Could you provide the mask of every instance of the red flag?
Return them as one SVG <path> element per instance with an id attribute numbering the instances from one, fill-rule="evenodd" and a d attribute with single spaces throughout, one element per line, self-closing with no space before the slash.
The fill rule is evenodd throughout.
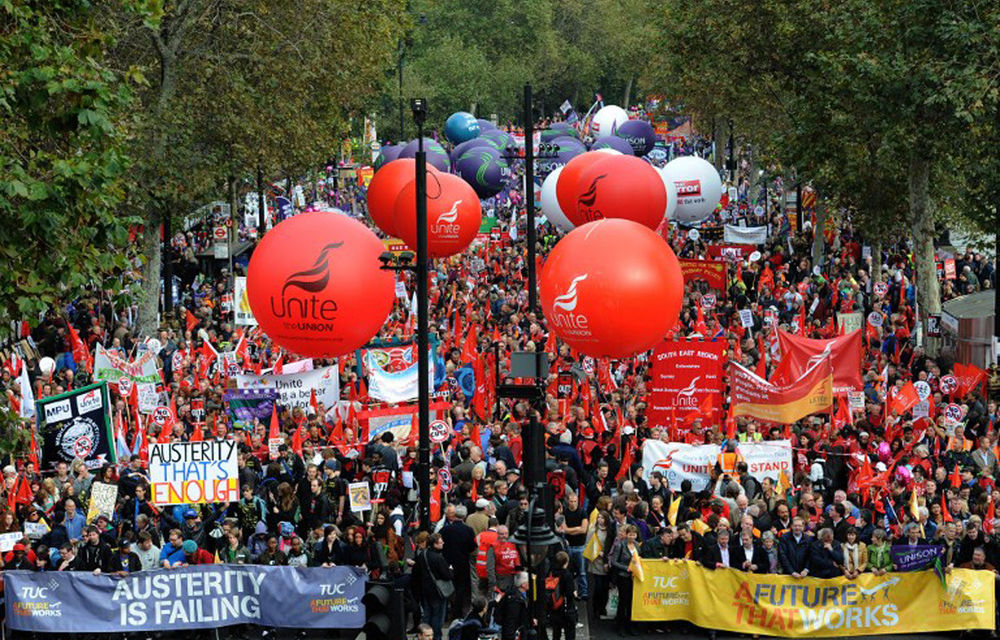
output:
<path id="1" fill-rule="evenodd" d="M 948 509 L 945 497 L 945 493 L 942 491 L 941 502 L 941 510 L 944 523 L 945 522 L 953 522 L 953 518 Z M 990 504 L 992 507 L 992 500 Z M 984 530 L 985 528 L 985 521 L 984 523 Z"/>
<path id="2" fill-rule="evenodd" d="M 727 412 L 727 416 L 725 421 L 726 427 L 726 439 L 733 439 L 736 437 L 737 425 L 736 420 L 733 414 L 733 405 L 731 402 Z"/>
<path id="3" fill-rule="evenodd" d="M 197 325 L 200 321 L 189 309 L 185 309 L 186 315 L 186 328 L 188 332 L 192 332 Z"/>
<path id="4" fill-rule="evenodd" d="M 310 398 L 309 403 L 315 413 L 318 414 L 319 411 L 315 388 L 310 388 Z"/>
<path id="5" fill-rule="evenodd" d="M 837 397 L 837 410 L 833 417 L 833 427 L 838 430 L 842 429 L 847 425 L 852 423 L 852 417 L 846 396 L 842 395 Z"/>
<path id="6" fill-rule="evenodd" d="M 297 426 L 293 434 L 291 441 L 291 448 L 297 455 L 302 456 L 303 444 L 302 426 Z"/>
<path id="7" fill-rule="evenodd" d="M 475 414 L 484 421 L 488 419 L 486 412 L 486 398 L 487 394 L 486 387 L 486 376 L 485 367 L 483 359 L 477 357 L 472 360 L 475 384 L 476 386 L 475 394 L 472 399 L 472 407 Z M 479 440 L 477 439 L 475 444 L 479 445 Z"/>
<path id="8" fill-rule="evenodd" d="M 949 476 L 951 487 L 956 489 L 960 487 L 962 483 L 960 471 L 960 466 L 956 464 L 953 471 Z"/>
<path id="9" fill-rule="evenodd" d="M 31 490 L 30 484 L 22 474 L 18 474 L 15 478 L 14 484 L 11 489 L 8 495 L 8 506 L 11 511 L 15 511 L 17 505 L 28 504 L 32 502 L 34 496 Z"/>
<path id="10" fill-rule="evenodd" d="M 696 303 L 696 322 L 694 327 L 695 331 L 703 336 L 708 337 L 709 330 L 704 318 L 702 307 L 700 303 Z"/>
<path id="11" fill-rule="evenodd" d="M 478 355 L 477 343 L 478 339 L 478 324 L 472 323 L 466 336 L 461 353 L 461 362 L 473 363 L 479 360 Z"/>
<path id="12" fill-rule="evenodd" d="M 202 427 L 202 423 L 198 422 L 200 423 L 195 423 L 194 428 L 190 437 L 190 442 L 200 442 L 204 440 L 203 432 Z"/>
<path id="13" fill-rule="evenodd" d="M 631 441 L 626 448 L 620 467 L 615 477 L 616 482 L 630 473 L 630 467 L 632 463 L 633 453 L 633 446 Z"/>
<path id="14" fill-rule="evenodd" d="M 285 355 L 284 351 L 281 351 L 278 358 L 274 364 L 273 368 L 273 372 L 277 375 L 282 375 L 283 371 L 283 367 Z"/>
<path id="15" fill-rule="evenodd" d="M 35 474 L 40 474 L 40 467 L 37 453 L 38 449 L 36 439 L 34 425 L 28 427 L 30 434 L 30 448 L 28 456 L 29 462 L 33 467 Z"/>
<path id="16" fill-rule="evenodd" d="M 758 359 L 755 373 L 762 379 L 766 379 L 766 353 L 762 335 L 758 333 L 757 340 Z"/>
<path id="17" fill-rule="evenodd" d="M 890 412 L 900 415 L 920 402 L 919 396 L 912 382 L 908 381 L 897 393 L 890 403 Z"/>
<path id="18" fill-rule="evenodd" d="M 337 415 L 333 426 L 329 435 L 329 442 L 336 445 L 344 443 L 344 435 L 342 419 Z"/>
<path id="19" fill-rule="evenodd" d="M 68 320 L 66 324 L 69 333 L 72 351 L 73 361 L 82 366 L 89 374 L 93 374 L 93 363 L 89 351 L 86 346 L 82 341 L 76 329 Z"/>
<path id="20" fill-rule="evenodd" d="M 989 534 L 993 534 L 995 529 L 994 522 L 996 518 L 995 509 L 995 504 L 991 496 L 987 510 L 986 515 L 983 521 L 983 531 Z"/>

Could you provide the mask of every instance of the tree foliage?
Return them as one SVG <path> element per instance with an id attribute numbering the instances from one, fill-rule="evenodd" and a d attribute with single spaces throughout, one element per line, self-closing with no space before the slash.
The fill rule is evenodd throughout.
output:
<path id="1" fill-rule="evenodd" d="M 126 130 L 125 114 L 132 101 L 130 69 L 111 70 L 106 59 L 110 36 L 99 24 L 99 12 L 93 3 L 77 0 L 42 3 L 25 0 L 5 0 L 0 3 L 0 109 L 3 120 L 0 135 L 0 251 L 5 268 L 0 271 L 0 316 L 8 320 L 0 324 L 0 331 L 7 331 L 10 320 L 33 319 L 57 301 L 70 299 L 95 282 L 113 290 L 122 283 L 112 276 L 126 266 L 124 248 L 131 219 L 120 210 L 128 164 L 122 148 Z"/>

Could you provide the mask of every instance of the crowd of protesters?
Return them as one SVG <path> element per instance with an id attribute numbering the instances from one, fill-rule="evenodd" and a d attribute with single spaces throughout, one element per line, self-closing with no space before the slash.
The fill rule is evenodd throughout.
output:
<path id="1" fill-rule="evenodd" d="M 679 334 L 728 341 L 728 357 L 752 368 L 763 358 L 767 373 L 778 363 L 774 355 L 740 326 L 737 309 L 754 311 L 753 335 L 767 335 L 763 319 L 769 310 L 784 330 L 805 316 L 807 337 L 834 338 L 837 312 L 880 312 L 885 320 L 864 343 L 865 407 L 841 425 L 824 413 L 787 428 L 739 418 L 735 443 L 793 436 L 793 471 L 785 486 L 778 476 L 758 481 L 744 467 L 717 469 L 707 491 L 670 486 L 657 471 L 647 475 L 636 455 L 623 467 L 623 451 L 653 438 L 667 441 L 678 433 L 647 421 L 650 392 L 646 357 L 600 363 L 576 353 L 548 332 L 541 312 L 527 308 L 524 226 L 512 241 L 506 219 L 500 218 L 501 236 L 480 239 L 463 255 L 434 263 L 430 293 L 432 326 L 447 375 L 436 392 L 450 403 L 451 438 L 434 454 L 433 466 L 450 468 L 454 487 L 442 492 L 435 475 L 432 532 L 420 531 L 413 483 L 403 484 L 417 462 L 414 441 L 397 442 L 390 434 L 368 444 L 352 410 L 368 400 L 352 355 L 314 366 L 339 365 L 343 401 L 336 406 L 279 412 L 284 442 L 272 456 L 266 423 L 242 433 L 234 429 L 221 395 L 234 381 L 216 368 L 201 376 L 199 358 L 206 340 L 218 350 L 244 341 L 240 367 L 257 373 L 295 355 L 283 353 L 258 332 L 236 327 L 222 296 L 232 290 L 226 273 L 199 273 L 183 282 L 180 309 L 165 314 L 157 337 L 165 394 L 178 409 L 171 439 L 230 438 L 238 440 L 240 501 L 161 508 L 152 504 L 143 460 L 136 450 L 107 468 L 91 469 L 78 460 L 35 471 L 25 455 L 3 468 L 9 507 L 0 518 L 0 533 L 23 531 L 25 523 L 44 523 L 46 533 L 25 538 L 2 557 L 4 568 L 122 574 L 209 563 L 363 567 L 370 577 L 392 579 L 406 586 L 408 623 L 421 638 L 441 640 L 451 620 L 465 621 L 455 635 L 469 639 L 492 627 L 503 640 L 512 640 L 539 612 L 529 608 L 526 558 L 510 539 L 525 522 L 529 504 L 522 476 L 523 434 L 533 407 L 524 400 L 472 401 L 455 381 L 456 371 L 470 362 L 464 339 L 473 326 L 479 332 L 473 355 L 506 371 L 512 351 L 546 350 L 553 354 L 552 374 L 572 371 L 578 380 L 568 398 L 552 386 L 538 414 L 546 428 L 546 479 L 557 494 L 555 520 L 559 539 L 543 565 L 545 615 L 555 637 L 573 640 L 582 614 L 595 621 L 613 612 L 617 631 L 636 633 L 631 617 L 632 556 L 696 560 L 708 567 L 826 578 L 893 571 L 889 545 L 935 543 L 945 546 L 945 566 L 993 569 L 1000 559 L 1000 537 L 994 537 L 998 455 L 996 402 L 987 398 L 987 382 L 949 394 L 964 416 L 954 428 L 941 413 L 949 398 L 939 383 L 954 367 L 953 355 L 928 356 L 915 342 L 915 271 L 906 246 L 895 239 L 860 238 L 846 214 L 827 229 L 827 260 L 819 266 L 811 260 L 812 223 L 795 232 L 782 204 L 780 182 L 772 179 L 768 209 L 746 180 L 739 195 L 714 220 L 765 220 L 773 230 L 759 260 L 730 263 L 727 288 L 710 318 L 698 319 L 704 283 L 687 284 Z M 141 345 L 127 314 L 97 293 L 47 315 L 6 359 L 1 375 L 12 405 L 18 401 L 16 360 L 29 366 L 36 400 L 88 383 L 87 369 L 74 360 L 68 322 L 91 350 L 97 342 L 128 356 Z M 887 415 L 885 397 L 911 379 L 930 383 L 937 412 L 928 418 Z M 972 252 L 956 255 L 957 280 L 944 282 L 946 297 L 995 286 L 995 263 Z M 348 505 L 347 484 L 363 480 L 384 485 L 374 512 L 353 512 Z M 681 435 L 686 443 L 724 444 L 725 426 L 696 418 Z M 86 518 L 93 481 L 118 485 L 115 510 Z M 708 243 L 668 229 L 664 232 L 680 257 L 707 257 Z M 400 300 L 380 337 L 408 339 L 409 305 Z M 131 444 L 136 431 L 126 399 L 117 397 L 114 412 Z M 538 250 L 543 254 L 558 240 L 554 227 L 541 225 Z M 44 376 L 37 366 L 42 355 L 56 359 L 55 373 Z M 19 479 L 30 482 L 28 500 L 20 499 Z M 875 294 L 874 283 L 887 283 L 886 295 Z M 290 436 L 304 428 L 300 447 Z M 872 257 L 862 247 L 882 248 Z"/>

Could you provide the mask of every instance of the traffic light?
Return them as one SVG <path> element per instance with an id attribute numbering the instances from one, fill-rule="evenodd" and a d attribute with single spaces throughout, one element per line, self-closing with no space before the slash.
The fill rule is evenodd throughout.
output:
<path id="1" fill-rule="evenodd" d="M 400 640 L 405 638 L 404 600 L 402 589 L 394 586 L 393 582 L 388 580 L 369 581 L 366 585 L 366 592 L 362 600 L 365 607 L 365 623 L 363 629 L 366 640 Z"/>

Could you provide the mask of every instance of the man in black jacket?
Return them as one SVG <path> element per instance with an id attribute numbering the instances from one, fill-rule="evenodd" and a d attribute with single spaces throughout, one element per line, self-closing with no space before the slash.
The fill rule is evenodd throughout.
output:
<path id="1" fill-rule="evenodd" d="M 112 571 L 112 552 L 109 546 L 101 541 L 100 533 L 96 526 L 90 525 L 84 529 L 85 542 L 80 547 L 72 568 L 77 571 L 91 571 L 95 574 L 106 573 Z"/>
<path id="2" fill-rule="evenodd" d="M 798 578 L 806 577 L 809 573 L 809 561 L 811 546 L 811 540 L 804 534 L 804 521 L 796 516 L 792 521 L 791 530 L 787 532 L 780 538 L 778 546 L 779 552 L 779 560 L 783 573 Z"/>
<path id="3" fill-rule="evenodd" d="M 478 548 L 475 531 L 463 521 L 467 514 L 465 506 L 461 505 L 454 508 L 450 505 L 445 510 L 447 521 L 440 531 L 444 544 L 444 557 L 452 568 L 456 592 L 453 602 L 453 618 L 463 619 L 467 611 L 470 603 L 471 593 L 471 562 Z"/>
<path id="4" fill-rule="evenodd" d="M 439 640 L 442 636 L 442 629 L 446 615 L 447 599 L 441 596 L 435 580 L 449 582 L 453 580 L 453 574 L 441 551 L 445 545 L 441 534 L 433 534 L 429 537 L 427 551 L 419 552 L 414 567 L 414 573 L 419 575 L 423 617 L 434 628 L 434 637 Z"/>
<path id="5" fill-rule="evenodd" d="M 726 528 L 720 528 L 716 534 L 716 542 L 705 547 L 701 561 L 704 566 L 711 569 L 726 568 L 742 569 L 746 560 L 741 545 L 730 545 L 730 531 Z"/>
<path id="6" fill-rule="evenodd" d="M 529 587 L 528 573 L 522 572 L 515 576 L 513 585 L 500 599 L 495 614 L 495 619 L 499 621 L 501 626 L 501 640 L 516 640 L 520 637 L 520 633 L 528 626 L 530 620 L 528 610 L 527 592 Z"/>

